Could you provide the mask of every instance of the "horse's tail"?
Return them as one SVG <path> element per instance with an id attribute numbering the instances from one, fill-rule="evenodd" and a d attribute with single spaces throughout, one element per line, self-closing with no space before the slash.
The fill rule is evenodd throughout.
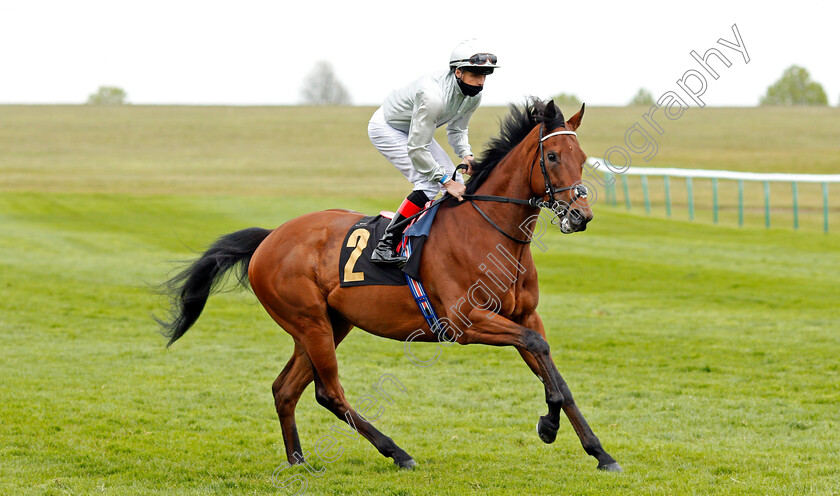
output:
<path id="1" fill-rule="evenodd" d="M 181 337 L 198 319 L 210 295 L 220 289 L 218 283 L 229 270 L 238 268 L 236 276 L 240 285 L 248 287 L 248 267 L 251 259 L 257 248 L 270 233 L 270 230 L 254 227 L 235 232 L 221 237 L 199 258 L 188 267 L 162 285 L 162 293 L 168 295 L 171 301 L 169 320 L 154 319 L 161 325 L 164 336 L 169 338 L 167 348 Z"/>

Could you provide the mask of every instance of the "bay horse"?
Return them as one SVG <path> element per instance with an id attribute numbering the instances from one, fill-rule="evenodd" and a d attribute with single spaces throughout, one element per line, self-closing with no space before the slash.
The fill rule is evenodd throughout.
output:
<path id="1" fill-rule="evenodd" d="M 536 423 L 540 440 L 551 444 L 557 436 L 560 410 L 567 416 L 587 453 L 597 459 L 600 470 L 621 471 L 621 467 L 603 448 L 576 405 L 569 388 L 553 362 L 543 324 L 536 310 L 539 297 L 538 282 L 527 234 L 533 234 L 540 205 L 552 208 L 562 232 L 583 231 L 593 215 L 580 182 L 585 157 L 575 133 L 582 121 L 585 106 L 567 122 L 556 105 L 531 98 L 524 107 L 511 106 L 510 114 L 501 122 L 501 130 L 474 166 L 475 173 L 467 183 L 467 203 L 450 198 L 441 203 L 424 248 L 419 271 L 432 304 L 449 324 L 443 338 L 457 343 L 515 347 L 531 370 L 543 382 L 548 412 Z M 354 429 L 400 468 L 413 468 L 416 461 L 351 407 L 339 382 L 336 348 L 354 326 L 390 340 L 431 342 L 443 339 L 439 329 L 430 329 L 406 286 L 340 286 L 339 253 L 347 232 L 364 214 L 346 210 L 329 210 L 302 215 L 272 230 L 253 227 L 220 237 L 200 258 L 165 284 L 172 300 L 169 320 L 158 320 L 172 345 L 196 322 L 208 298 L 226 273 L 233 268 L 242 286 L 250 287 L 267 312 L 294 339 L 294 353 L 271 387 L 290 465 L 305 461 L 296 427 L 295 408 L 305 388 L 314 380 L 316 401 Z M 503 249 L 515 262 L 508 281 L 490 273 L 480 257 Z M 480 279 L 493 290 L 497 305 L 491 310 L 474 298 L 464 298 Z"/>

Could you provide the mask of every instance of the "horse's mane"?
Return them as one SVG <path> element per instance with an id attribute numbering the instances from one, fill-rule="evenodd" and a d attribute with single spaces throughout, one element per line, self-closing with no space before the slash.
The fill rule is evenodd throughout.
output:
<path id="1" fill-rule="evenodd" d="M 557 115 L 548 119 L 545 114 L 548 103 L 531 96 L 522 108 L 511 103 L 510 112 L 501 122 L 499 135 L 490 139 L 488 146 L 474 166 L 476 172 L 466 184 L 466 194 L 474 194 L 504 157 L 510 153 L 531 131 L 537 124 L 544 123 L 548 132 L 558 127 L 565 127 L 565 119 L 558 108 Z"/>

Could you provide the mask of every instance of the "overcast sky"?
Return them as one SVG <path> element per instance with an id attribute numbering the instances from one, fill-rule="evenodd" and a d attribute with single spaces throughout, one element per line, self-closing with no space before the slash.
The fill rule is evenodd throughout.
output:
<path id="1" fill-rule="evenodd" d="M 840 8 L 835 1 L 738 2 L 734 1 L 511 2 L 418 0 L 414 2 L 251 1 L 76 1 L 0 0 L 0 103 L 81 103 L 102 84 L 123 87 L 134 104 L 297 104 L 303 79 L 318 59 L 331 62 L 356 104 L 378 105 L 389 91 L 427 72 L 446 68 L 450 51 L 462 38 L 479 37 L 499 58 L 500 69 L 486 81 L 484 105 L 520 102 L 525 95 L 548 97 L 565 91 L 593 105 L 624 105 L 643 86 L 656 96 L 677 87 L 684 72 L 700 67 L 689 54 L 693 49 L 702 55 L 711 47 L 718 48 L 732 64 L 727 68 L 715 58 L 711 63 L 721 76 L 716 81 L 706 75 L 708 87 L 702 100 L 709 105 L 755 105 L 769 86 L 792 64 L 803 65 L 826 90 L 831 105 L 837 105 L 840 94 Z M 735 43 L 732 25 L 736 24 L 750 59 L 747 64 L 741 54 L 716 42 L 721 38 Z"/>

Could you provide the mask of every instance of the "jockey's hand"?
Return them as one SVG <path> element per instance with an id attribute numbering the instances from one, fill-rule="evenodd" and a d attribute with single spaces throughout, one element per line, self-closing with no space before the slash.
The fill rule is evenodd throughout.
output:
<path id="1" fill-rule="evenodd" d="M 473 155 L 468 155 L 463 158 L 461 163 L 467 166 L 466 174 L 471 176 L 475 173 L 474 169 L 475 161 Z"/>
<path id="2" fill-rule="evenodd" d="M 460 201 L 464 201 L 462 195 L 464 194 L 466 189 L 464 185 L 459 182 L 449 179 L 443 186 L 446 191 L 451 195 L 456 198 Z"/>

